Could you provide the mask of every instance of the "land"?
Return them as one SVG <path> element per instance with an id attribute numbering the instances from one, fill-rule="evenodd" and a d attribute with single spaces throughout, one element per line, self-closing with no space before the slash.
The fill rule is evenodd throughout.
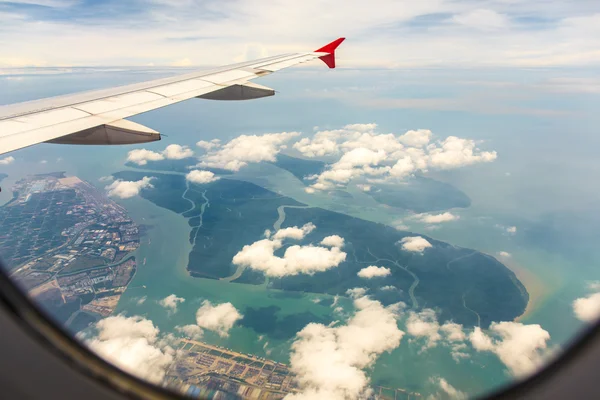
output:
<path id="1" fill-rule="evenodd" d="M 188 184 L 182 175 L 128 171 L 114 174 L 117 179 L 138 180 L 145 176 L 154 176 L 155 188 L 142 191 L 142 196 L 158 205 L 179 213 L 188 218 L 192 228 L 190 238 L 193 248 L 189 256 L 188 270 L 192 276 L 213 279 L 221 279 L 235 283 L 263 285 L 289 293 L 322 293 L 332 295 L 344 295 L 349 288 L 365 287 L 373 297 L 385 304 L 403 302 L 413 309 L 428 307 L 438 309 L 441 321 L 453 321 L 468 326 L 488 326 L 493 321 L 512 320 L 523 313 L 528 301 L 528 292 L 512 271 L 494 258 L 473 250 L 455 246 L 423 236 L 434 246 L 421 253 L 403 251 L 398 242 L 405 237 L 418 235 L 384 225 L 319 208 L 312 208 L 253 184 L 224 178 L 206 185 Z M 319 243 L 325 236 L 337 234 L 345 238 L 346 260 L 336 268 L 311 275 L 299 275 L 280 278 L 267 278 L 260 272 L 235 266 L 231 262 L 235 254 L 246 245 L 262 239 L 265 229 L 275 230 L 291 226 L 301 226 L 309 222 L 313 223 L 318 227 L 297 244 Z M 392 272 L 390 276 L 369 280 L 358 278 L 357 272 L 370 264 L 390 268 Z M 303 323 L 319 322 L 315 316 L 302 316 Z"/>
<path id="2" fill-rule="evenodd" d="M 134 276 L 137 266 L 135 258 L 128 255 L 139 247 L 140 229 L 128 216 L 126 210 L 90 184 L 75 177 L 66 177 L 61 172 L 42 175 L 30 176 L 17 182 L 13 188 L 13 200 L 0 208 L 0 252 L 12 278 L 47 312 L 58 322 L 76 331 L 84 328 L 90 322 L 112 313 L 121 295 Z"/>
<path id="3" fill-rule="evenodd" d="M 298 392 L 298 387 L 291 373 L 288 365 L 250 354 L 239 353 L 230 349 L 212 345 L 199 341 L 187 339 L 182 339 L 179 344 L 179 349 L 177 359 L 170 367 L 165 378 L 166 385 L 192 398 L 243 398 L 265 400 L 278 400 L 290 393 Z M 374 387 L 374 392 L 381 399 L 389 399 L 394 400 L 414 398 L 419 398 L 421 394 L 408 392 L 402 389 L 379 387 Z"/>

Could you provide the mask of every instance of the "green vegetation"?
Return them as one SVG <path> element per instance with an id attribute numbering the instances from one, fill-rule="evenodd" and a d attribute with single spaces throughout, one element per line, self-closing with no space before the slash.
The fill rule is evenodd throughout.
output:
<path id="1" fill-rule="evenodd" d="M 286 218 L 281 227 L 300 226 L 311 221 L 318 227 L 299 244 L 319 243 L 325 236 L 337 234 L 345 238 L 347 258 L 339 267 L 312 275 L 301 275 L 269 280 L 269 287 L 284 290 L 272 293 L 282 296 L 301 296 L 302 292 L 325 293 L 332 295 L 344 295 L 349 288 L 366 287 L 370 295 L 386 304 L 402 301 L 410 307 L 429 307 L 438 309 L 442 321 L 451 320 L 469 326 L 475 326 L 480 318 L 482 327 L 488 326 L 492 321 L 511 320 L 522 313 L 527 303 L 527 292 L 512 272 L 495 259 L 472 250 L 457 247 L 428 238 L 433 247 L 425 250 L 423 254 L 404 251 L 397 242 L 407 236 L 417 235 L 398 231 L 391 227 L 318 208 L 286 208 Z M 278 217 L 277 208 L 281 205 L 300 205 L 296 200 L 281 196 L 253 184 L 229 179 L 222 179 L 206 185 L 192 185 L 186 196 L 196 204 L 193 210 L 185 214 L 194 228 L 191 240 L 194 246 L 189 259 L 188 269 L 193 276 L 217 279 L 231 276 L 237 271 L 231 259 L 243 246 L 261 239 L 266 229 L 272 229 Z M 180 201 L 185 185 L 184 176 L 151 174 L 157 178 L 153 182 L 154 188 L 141 191 L 142 196 L 159 205 L 177 212 L 191 207 L 188 200 L 184 208 Z M 389 267 L 392 272 L 390 276 L 368 280 L 357 277 L 358 270 L 370 265 Z M 235 283 L 264 283 L 261 274 L 255 271 L 244 271 Z M 138 180 L 149 173 L 128 173 L 127 179 Z M 270 310 L 247 310 L 256 313 L 275 313 Z M 314 319 L 303 315 L 305 321 Z"/>
<path id="2" fill-rule="evenodd" d="M 292 157 L 284 154 L 278 154 L 276 161 L 271 164 L 273 164 L 280 168 L 288 171 L 298 178 L 300 180 L 306 183 L 305 177 L 322 173 L 326 167 L 326 163 L 316 160 L 309 160 Z"/>
<path id="3" fill-rule="evenodd" d="M 192 157 L 178 160 L 171 160 L 169 159 L 157 161 L 147 161 L 147 164 L 143 165 L 139 165 L 129 162 L 124 165 L 132 168 L 141 169 L 161 171 L 174 172 L 188 173 L 192 168 L 198 164 L 198 159 Z M 233 174 L 232 172 L 226 169 L 202 167 L 198 169 L 211 171 L 216 174 L 223 175 Z"/>
<path id="4" fill-rule="evenodd" d="M 468 196 L 460 190 L 449 184 L 441 182 L 428 178 L 418 176 L 407 180 L 407 182 L 400 185 L 396 184 L 384 185 L 386 184 L 372 185 L 371 190 L 368 194 L 380 203 L 399 208 L 411 210 L 419 213 L 444 210 L 459 207 L 464 208 L 470 206 L 471 202 Z"/>

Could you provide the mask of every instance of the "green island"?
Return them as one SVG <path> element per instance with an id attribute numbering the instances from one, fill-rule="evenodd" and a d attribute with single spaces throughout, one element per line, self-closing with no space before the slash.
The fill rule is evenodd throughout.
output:
<path id="1" fill-rule="evenodd" d="M 132 171 L 114 173 L 115 179 L 139 180 L 146 176 L 153 177 L 153 188 L 142 190 L 141 195 L 149 201 L 186 217 L 191 227 L 190 241 L 193 246 L 187 268 L 192 276 L 213 279 L 220 279 L 236 283 L 263 285 L 290 293 L 320 293 L 332 295 L 344 295 L 349 288 L 365 287 L 372 296 L 385 304 L 401 301 L 414 310 L 426 307 L 438 309 L 442 321 L 450 320 L 468 326 L 487 326 L 494 321 L 512 320 L 524 312 L 528 299 L 527 292 L 514 273 L 494 258 L 476 251 L 455 246 L 420 235 L 398 230 L 391 227 L 323 209 L 311 207 L 248 182 L 222 178 L 209 184 L 199 185 L 188 183 L 183 175 Z M 291 226 L 301 226 L 309 222 L 314 223 L 317 228 L 296 244 L 318 243 L 326 236 L 337 234 L 345 239 L 346 260 L 336 268 L 311 275 L 299 275 L 280 278 L 265 278 L 261 272 L 240 268 L 232 264 L 232 257 L 245 246 L 261 239 L 266 229 L 274 230 Z M 397 242 L 408 236 L 422 236 L 433 245 L 422 253 L 406 252 Z M 390 268 L 392 272 L 389 276 L 368 280 L 356 276 L 359 270 L 371 264 Z M 275 310 L 252 310 L 260 315 L 274 314 Z M 280 255 L 285 249 L 280 249 L 275 255 Z"/>

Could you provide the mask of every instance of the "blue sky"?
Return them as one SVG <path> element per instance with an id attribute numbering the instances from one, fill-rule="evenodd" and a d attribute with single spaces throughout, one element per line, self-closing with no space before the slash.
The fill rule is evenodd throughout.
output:
<path id="1" fill-rule="evenodd" d="M 544 0 L 388 0 L 331 2 L 322 0 L 309 0 L 300 2 L 245 0 L 209 1 L 191 0 L 109 1 L 91 0 L 0 0 L 0 67 L 75 65 L 205 65 L 224 64 L 251 58 L 293 51 L 311 50 L 339 36 L 347 36 L 349 41 L 340 52 L 341 65 L 352 67 L 376 67 L 453 66 L 458 67 L 489 66 L 595 66 L 600 62 L 600 3 L 593 0 L 556 1 Z"/>

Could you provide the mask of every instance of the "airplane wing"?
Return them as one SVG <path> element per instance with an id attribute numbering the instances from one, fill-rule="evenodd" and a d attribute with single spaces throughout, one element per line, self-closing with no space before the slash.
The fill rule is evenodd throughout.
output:
<path id="1" fill-rule="evenodd" d="M 335 50 L 345 38 L 340 38 L 313 52 L 286 54 L 187 74 L 119 87 L 50 98 L 0 107 L 0 155 L 9 152 L 43 142 L 63 144 L 130 144 L 160 140 L 160 134 L 152 129 L 125 119 L 132 116 L 192 98 L 219 100 L 245 100 L 275 95 L 274 90 L 251 82 L 251 80 L 297 64 L 319 58 L 331 68 L 335 68 Z"/>

